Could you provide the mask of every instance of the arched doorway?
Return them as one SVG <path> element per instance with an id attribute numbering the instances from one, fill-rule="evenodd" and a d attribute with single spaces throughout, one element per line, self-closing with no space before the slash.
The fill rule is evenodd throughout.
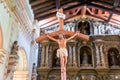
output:
<path id="1" fill-rule="evenodd" d="M 28 66 L 26 53 L 24 49 L 22 48 L 20 48 L 18 52 L 18 56 L 19 56 L 18 62 L 15 68 L 15 70 L 13 80 L 27 80 L 28 76 Z"/>
<path id="2" fill-rule="evenodd" d="M 3 46 L 3 38 L 1 25 L 0 26 L 0 50 Z"/>

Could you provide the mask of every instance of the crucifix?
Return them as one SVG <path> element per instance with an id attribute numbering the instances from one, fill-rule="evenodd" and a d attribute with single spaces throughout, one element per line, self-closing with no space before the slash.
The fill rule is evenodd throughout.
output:
<path id="1" fill-rule="evenodd" d="M 63 13 L 63 9 L 62 8 L 58 8 L 57 16 L 59 21 L 59 30 L 48 34 L 47 35 L 45 34 L 42 35 L 36 39 L 37 44 L 38 43 L 45 40 L 49 38 L 50 39 L 58 43 L 59 47 L 59 49 L 57 51 L 57 57 L 61 58 L 60 59 L 61 71 L 61 80 L 66 80 L 66 67 L 68 54 L 67 50 L 66 45 L 67 42 L 75 37 L 77 37 L 81 39 L 89 41 L 87 40 L 89 40 L 89 36 L 82 34 L 78 32 L 76 32 L 68 31 L 64 30 L 64 20 L 65 16 L 64 18 L 65 15 Z M 64 35 L 70 36 L 70 37 L 66 39 L 65 37 L 64 39 Z M 59 36 L 59 39 L 54 38 L 55 36 Z"/>

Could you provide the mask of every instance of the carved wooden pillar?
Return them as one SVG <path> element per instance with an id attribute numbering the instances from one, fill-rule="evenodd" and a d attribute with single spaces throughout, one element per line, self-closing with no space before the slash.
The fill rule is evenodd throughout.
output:
<path id="1" fill-rule="evenodd" d="M 97 67 L 100 66 L 105 67 L 105 56 L 104 58 L 105 54 L 104 56 L 103 45 L 104 41 L 102 40 L 97 40 L 95 41 L 96 45 L 95 43 L 96 47 L 96 51 L 97 61 Z"/>
<path id="2" fill-rule="evenodd" d="M 68 48 L 69 46 L 69 66 L 71 66 L 72 62 L 72 48 L 69 44 Z"/>
<path id="3" fill-rule="evenodd" d="M 45 51 L 45 47 L 46 46 L 42 45 L 42 55 L 41 53 L 42 56 L 41 67 L 44 67 L 44 59 Z"/>
<path id="4" fill-rule="evenodd" d="M 105 66 L 105 56 L 103 52 L 103 43 L 100 44 L 100 49 L 101 59 L 101 63 L 104 68 Z"/>
<path id="5" fill-rule="evenodd" d="M 73 48 L 73 65 L 76 66 L 76 46 L 75 48 L 76 45 L 74 43 Z"/>
<path id="6" fill-rule="evenodd" d="M 107 51 L 105 45 L 104 47 L 104 51 L 105 57 L 105 61 L 106 65 L 105 63 L 106 68 L 109 68 L 108 61 L 108 56 Z"/>
<path id="7" fill-rule="evenodd" d="M 99 80 L 102 80 L 102 76 L 98 77 L 101 79 Z"/>
<path id="8" fill-rule="evenodd" d="M 72 80 L 72 76 L 70 76 L 69 79 Z"/>
<path id="9" fill-rule="evenodd" d="M 103 79 L 106 80 L 106 75 L 103 75 Z"/>
<path id="10" fill-rule="evenodd" d="M 94 33 L 95 35 L 99 34 L 99 24 L 100 26 L 99 22 L 96 21 L 94 24 Z"/>
<path id="11" fill-rule="evenodd" d="M 45 76 L 44 79 L 45 80 L 49 80 L 47 78 L 47 74 L 43 75 Z"/>
<path id="12" fill-rule="evenodd" d="M 48 67 L 48 52 L 49 46 L 49 42 L 47 40 L 43 42 L 42 45 L 42 55 L 41 53 L 42 57 L 42 64 L 41 62 L 43 68 L 44 67 Z"/>
<path id="13" fill-rule="evenodd" d="M 48 66 L 48 55 L 49 43 L 47 43 L 46 48 L 46 63 L 45 64 L 47 68 Z"/>
<path id="14" fill-rule="evenodd" d="M 53 51 L 52 47 L 54 46 L 50 45 L 49 46 L 49 62 L 48 60 L 49 64 L 49 67 L 52 67 L 52 59 L 54 49 Z"/>
<path id="15" fill-rule="evenodd" d="M 74 74 L 74 80 L 76 80 L 76 76 Z"/>
<path id="16" fill-rule="evenodd" d="M 69 66 L 76 66 L 76 46 L 75 48 L 76 42 L 72 40 L 69 42 L 69 59 L 70 61 Z"/>
<path id="17" fill-rule="evenodd" d="M 96 50 L 96 65 L 97 67 L 100 66 L 100 59 L 99 50 L 97 44 L 95 44 Z"/>

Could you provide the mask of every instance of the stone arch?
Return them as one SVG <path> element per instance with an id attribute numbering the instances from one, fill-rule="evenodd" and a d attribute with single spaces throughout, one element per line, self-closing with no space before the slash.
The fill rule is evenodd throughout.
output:
<path id="1" fill-rule="evenodd" d="M 0 49 L 3 48 L 3 37 L 1 25 L 0 26 Z"/>
<path id="2" fill-rule="evenodd" d="M 21 47 L 18 51 L 18 57 L 19 55 L 18 63 L 16 65 L 14 75 L 13 80 L 26 80 L 28 77 L 28 62 L 27 55 L 25 49 Z"/>
<path id="3" fill-rule="evenodd" d="M 17 65 L 16 66 L 16 70 L 27 70 L 28 68 L 28 63 L 25 49 L 24 48 L 20 48 L 18 52 L 19 59 Z"/>
<path id="4" fill-rule="evenodd" d="M 117 48 L 111 47 L 113 48 L 109 48 L 107 52 L 108 54 L 108 63 L 109 67 L 111 67 L 114 66 L 112 67 L 116 66 L 120 66 L 119 62 L 120 63 L 119 57 L 120 58 L 119 50 Z"/>
<path id="5" fill-rule="evenodd" d="M 93 66 L 92 63 L 93 65 L 92 55 L 92 51 L 90 47 L 86 46 L 82 46 L 79 50 L 79 60 L 80 64 L 79 62 L 80 66 L 82 66 L 89 67 L 87 66 L 91 67 Z M 85 65 L 84 63 L 87 61 L 87 63 Z"/>

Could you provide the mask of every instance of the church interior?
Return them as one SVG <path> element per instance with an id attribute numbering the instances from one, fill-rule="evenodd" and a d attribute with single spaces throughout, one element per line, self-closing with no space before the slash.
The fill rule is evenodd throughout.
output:
<path id="1" fill-rule="evenodd" d="M 59 49 L 59 45 L 54 41 L 47 38 L 40 41 L 41 36 L 45 36 L 48 34 L 53 33 L 53 35 L 60 29 L 66 31 L 64 37 L 65 39 L 70 37 L 71 33 L 77 33 L 81 34 L 80 38 L 76 37 L 70 40 L 66 44 L 66 48 L 68 52 L 67 62 L 66 67 L 66 80 L 120 80 L 120 0 L 64 0 L 8 0 L 0 0 L 0 80 L 61 80 L 61 67 L 60 58 L 57 57 L 57 50 Z M 89 40 L 82 39 L 82 35 L 88 36 Z M 58 39 L 58 36 L 54 36 L 55 39 Z M 59 11 L 61 9 L 63 10 L 60 14 Z M 36 40 L 39 38 L 39 41 Z M 60 26 L 63 25 L 63 27 Z"/>

